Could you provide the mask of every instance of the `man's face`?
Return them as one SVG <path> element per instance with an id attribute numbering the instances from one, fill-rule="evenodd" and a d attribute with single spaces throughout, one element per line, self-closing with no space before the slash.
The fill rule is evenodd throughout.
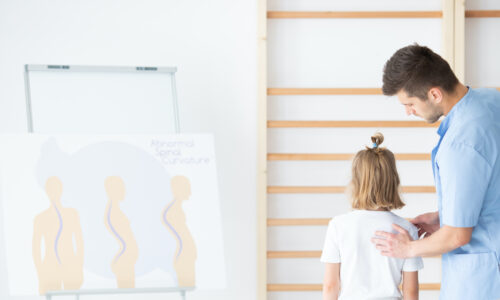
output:
<path id="1" fill-rule="evenodd" d="M 396 94 L 398 99 L 403 106 L 404 104 L 406 115 L 414 115 L 423 119 L 429 123 L 434 123 L 439 120 L 443 113 L 440 107 L 431 99 L 423 100 L 417 97 L 409 97 L 405 91 L 401 90 Z"/>

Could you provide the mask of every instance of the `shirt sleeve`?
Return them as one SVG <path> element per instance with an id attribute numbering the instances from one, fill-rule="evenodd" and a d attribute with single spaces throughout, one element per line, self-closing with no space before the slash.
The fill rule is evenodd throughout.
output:
<path id="1" fill-rule="evenodd" d="M 422 257 L 411 257 L 413 258 L 408 258 L 404 260 L 402 272 L 412 272 L 417 271 L 424 268 Z M 409 233 L 413 240 L 418 240 L 418 231 L 416 227 L 412 225 L 410 226 Z"/>
<path id="2" fill-rule="evenodd" d="M 329 223 L 326 235 L 323 249 L 321 257 L 321 262 L 326 263 L 340 263 L 340 254 L 338 244 L 338 237 L 336 232 L 336 228 L 335 224 L 332 219 Z"/>
<path id="3" fill-rule="evenodd" d="M 441 223 L 445 225 L 456 227 L 473 227 L 477 225 L 479 216 L 481 211 L 490 180 L 492 169 L 490 165 L 482 155 L 475 150 L 472 146 L 458 143 L 449 145 L 444 153 L 442 153 L 438 162 L 439 173 L 441 185 L 441 197 L 442 201 L 441 210 Z"/>

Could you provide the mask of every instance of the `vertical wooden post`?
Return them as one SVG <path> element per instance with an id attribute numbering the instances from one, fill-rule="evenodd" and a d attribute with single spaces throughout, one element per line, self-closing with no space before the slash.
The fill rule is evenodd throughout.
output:
<path id="1" fill-rule="evenodd" d="M 257 250 L 257 300 L 263 300 L 267 299 L 267 0 L 258 0 L 258 70 L 258 86 L 257 99 L 258 103 L 257 130 L 258 135 L 257 156 Z"/>
<path id="2" fill-rule="evenodd" d="M 464 84 L 465 68 L 465 0 L 455 0 L 454 9 L 454 71 L 458 79 Z"/>
<path id="3" fill-rule="evenodd" d="M 443 58 L 447 60 L 453 70 L 454 70 L 455 66 L 454 46 L 455 40 L 454 26 L 455 12 L 455 0 L 442 0 L 442 8 L 443 12 L 442 23 L 442 54 Z"/>
<path id="4" fill-rule="evenodd" d="M 458 78 L 462 83 L 464 82 L 465 66 L 465 0 L 442 0 L 443 12 L 443 17 L 442 21 L 443 26 L 442 53 L 443 57 L 447 60 Z"/>

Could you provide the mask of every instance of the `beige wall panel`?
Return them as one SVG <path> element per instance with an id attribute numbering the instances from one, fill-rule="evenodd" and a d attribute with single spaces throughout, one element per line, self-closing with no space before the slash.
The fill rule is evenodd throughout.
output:
<path id="1" fill-rule="evenodd" d="M 319 258 L 304 258 L 300 259 L 268 259 L 268 282 L 275 284 L 317 284 L 322 282 L 324 270 L 324 265 L 320 262 Z M 441 272 L 441 258 L 423 258 L 425 268 L 419 271 L 419 283 L 433 283 L 440 282 Z"/>
<path id="2" fill-rule="evenodd" d="M 289 186 L 330 186 L 348 185 L 351 177 L 351 169 L 352 163 L 349 161 L 270 161 L 268 164 L 268 185 Z M 402 185 L 415 185 L 424 186 L 434 185 L 432 167 L 430 161 L 397 161 L 397 167 Z"/>
<path id="3" fill-rule="evenodd" d="M 343 1 L 321 0 L 268 0 L 268 10 L 305 11 L 326 11 L 330 10 L 339 11 L 376 11 L 385 10 L 389 11 L 412 10 L 441 10 L 441 1 L 431 0 L 407 0 L 403 1 L 399 0 L 380 0 L 376 1 L 370 0 L 357 0 Z"/>
<path id="4" fill-rule="evenodd" d="M 276 284 L 317 284 L 322 282 L 324 270 L 323 269 L 323 265 L 318 258 L 302 258 L 298 259 L 268 259 L 268 282 Z"/>
<path id="5" fill-rule="evenodd" d="M 321 292 L 315 292 L 268 292 L 268 300 L 306 300 L 317 299 L 321 299 Z"/>
<path id="6" fill-rule="evenodd" d="M 500 18 L 467 18 L 465 21 L 465 83 L 472 86 L 479 87 L 500 87 L 500 41 L 499 37 L 500 27 Z"/>
<path id="7" fill-rule="evenodd" d="M 268 251 L 302 251 L 311 250 L 313 251 L 322 249 L 327 227 L 325 226 L 277 226 L 268 228 Z"/>
<path id="8" fill-rule="evenodd" d="M 405 218 L 412 218 L 417 216 L 417 215 L 429 212 L 433 212 L 438 210 L 437 205 L 437 194 L 420 193 L 418 194 L 403 194 L 403 201 L 406 205 L 402 209 L 394 211 L 397 214 Z"/>
<path id="9" fill-rule="evenodd" d="M 321 299 L 321 292 L 268 292 L 268 300 L 302 300 Z M 439 300 L 439 291 L 419 291 L 420 299 L 425 300 Z"/>
<path id="10" fill-rule="evenodd" d="M 342 214 L 349 211 L 351 207 L 350 203 L 345 194 L 272 194 L 268 196 L 268 218 L 330 218 L 336 215 Z"/>
<path id="11" fill-rule="evenodd" d="M 390 149 L 395 153 L 430 153 L 437 142 L 439 137 L 436 132 L 436 128 L 379 128 L 299 128 L 274 128 L 268 130 L 268 153 L 355 153 L 364 146 L 370 144 L 370 138 L 377 130 L 383 133 L 385 137 L 384 145 Z"/>
<path id="12" fill-rule="evenodd" d="M 302 300 L 321 299 L 321 292 L 268 292 L 268 300 Z M 439 291 L 420 291 L 419 294 L 421 300 L 439 300 Z"/>
<path id="13" fill-rule="evenodd" d="M 419 120 L 415 117 L 406 115 L 404 108 L 395 97 L 389 97 L 381 95 L 371 95 L 367 96 L 357 95 L 349 95 L 329 96 L 268 96 L 268 120 L 368 120 Z"/>
<path id="14" fill-rule="evenodd" d="M 466 0 L 465 2 L 465 6 L 467 10 L 499 10 L 500 8 L 500 1 L 496 0 Z"/>
<path id="15" fill-rule="evenodd" d="M 395 50 L 412 43 L 417 42 L 430 47 L 439 53 L 441 46 L 441 19 L 269 19 L 268 24 L 268 87 L 307 87 L 311 88 L 326 87 L 380 87 L 382 82 L 382 70 L 385 63 Z"/>
<path id="16" fill-rule="evenodd" d="M 439 291 L 420 291 L 419 294 L 419 299 L 424 300 L 438 300 L 439 298 Z"/>
<path id="17" fill-rule="evenodd" d="M 441 257 L 430 257 L 428 258 L 423 258 L 424 266 L 424 268 L 420 271 L 419 272 L 419 283 L 439 283 L 441 280 L 441 275 L 442 271 L 441 266 Z"/>
<path id="18" fill-rule="evenodd" d="M 321 292 L 268 292 L 268 300 L 302 300 L 321 299 Z M 420 291 L 419 294 L 421 300 L 439 300 L 439 291 Z"/>
<path id="19" fill-rule="evenodd" d="M 268 218 L 331 218 L 341 214 L 348 213 L 351 209 L 351 205 L 346 195 L 342 194 L 272 194 L 268 196 Z M 437 211 L 437 199 L 435 194 L 420 193 L 418 194 L 401 194 L 406 205 L 401 209 L 393 212 L 405 218 L 411 218 L 426 212 Z"/>

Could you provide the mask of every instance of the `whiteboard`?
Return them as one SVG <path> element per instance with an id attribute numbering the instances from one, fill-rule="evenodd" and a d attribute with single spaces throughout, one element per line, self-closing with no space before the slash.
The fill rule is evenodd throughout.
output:
<path id="1" fill-rule="evenodd" d="M 179 123 L 175 84 L 176 67 L 136 67 L 45 65 L 25 65 L 25 80 L 27 104 L 28 126 L 28 131 L 40 133 L 138 134 L 179 133 Z"/>

